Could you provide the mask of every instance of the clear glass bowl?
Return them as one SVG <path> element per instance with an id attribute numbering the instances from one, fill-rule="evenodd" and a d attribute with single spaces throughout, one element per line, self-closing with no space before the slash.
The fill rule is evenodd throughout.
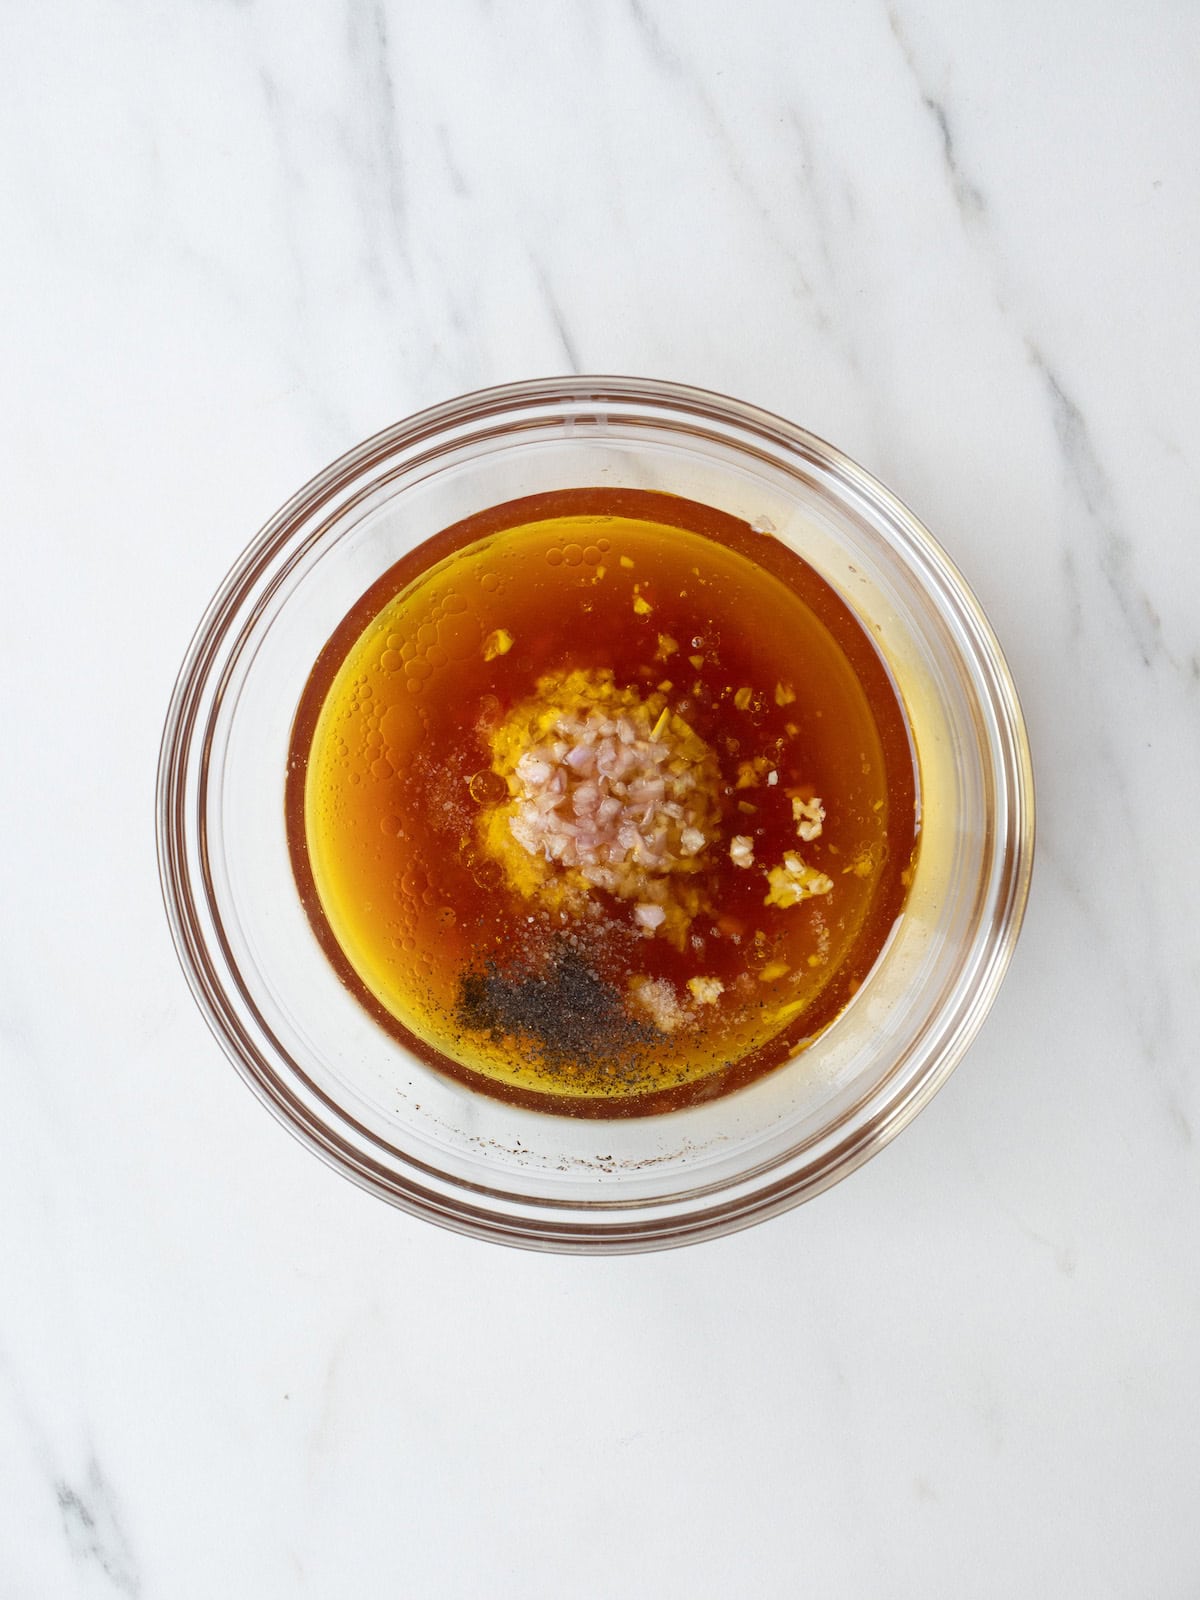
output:
<path id="1" fill-rule="evenodd" d="M 168 916 L 186 977 L 213 1032 L 246 1081 L 284 1124 L 329 1163 L 381 1198 L 460 1231 L 529 1248 L 629 1253 L 727 1233 L 807 1199 L 857 1167 L 909 1122 L 960 1061 L 995 996 L 1017 938 L 1032 869 L 1034 814 L 1030 752 L 1015 689 L 992 630 L 964 581 L 926 530 L 894 496 L 841 452 L 770 413 L 706 392 L 651 380 L 571 377 L 514 384 L 463 397 L 399 423 L 340 458 L 289 501 L 255 539 L 211 603 L 186 656 L 167 716 L 156 803 L 160 868 Z M 341 984 L 319 948 L 295 892 L 285 837 L 283 791 L 291 719 L 310 667 L 336 625 L 370 584 L 418 541 L 472 513 L 525 494 L 589 484 L 670 490 L 752 522 L 763 518 L 839 591 L 874 636 L 904 697 L 919 757 L 924 828 L 909 900 L 879 961 L 847 1010 L 805 1053 L 736 1094 L 670 1114 L 609 1122 L 559 1117 L 506 1105 L 432 1071 L 381 1030 Z"/>

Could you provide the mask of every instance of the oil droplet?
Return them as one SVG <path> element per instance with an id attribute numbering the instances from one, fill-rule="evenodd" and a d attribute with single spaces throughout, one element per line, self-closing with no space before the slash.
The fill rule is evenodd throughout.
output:
<path id="1" fill-rule="evenodd" d="M 504 778 L 497 772 L 491 769 L 484 769 L 474 774 L 469 783 L 469 791 L 473 799 L 481 805 L 497 804 L 508 797 L 508 786 Z"/>
<path id="2" fill-rule="evenodd" d="M 489 889 L 497 887 L 503 878 L 503 872 L 499 864 L 492 860 L 480 860 L 474 869 L 472 875 L 476 883 L 482 888 Z"/>
<path id="3" fill-rule="evenodd" d="M 599 550 L 603 553 L 607 553 L 611 548 L 611 540 L 602 537 L 597 542 Z"/>
<path id="4" fill-rule="evenodd" d="M 563 563 L 563 552 L 558 546 L 553 546 L 546 551 L 546 561 L 550 566 L 555 567 Z"/>
<path id="5" fill-rule="evenodd" d="M 583 558 L 583 549 L 579 544 L 571 543 L 566 546 L 563 551 L 563 562 L 569 566 L 578 566 Z"/>
<path id="6" fill-rule="evenodd" d="M 439 909 L 435 915 L 435 921 L 441 926 L 445 928 L 449 928 L 454 926 L 456 921 L 456 914 L 453 908 L 448 906 L 444 906 Z"/>
<path id="7" fill-rule="evenodd" d="M 388 635 L 386 640 L 386 644 L 389 649 L 396 650 L 400 650 L 405 642 L 405 638 L 402 634 L 393 632 Z"/>
<path id="8" fill-rule="evenodd" d="M 394 769 L 391 764 L 386 758 L 381 756 L 371 764 L 371 773 L 377 780 L 385 780 L 394 776 Z"/>
<path id="9" fill-rule="evenodd" d="M 467 599 L 452 590 L 443 600 L 443 609 L 446 614 L 458 614 L 468 609 Z"/>
<path id="10" fill-rule="evenodd" d="M 424 688 L 424 683 L 422 679 L 415 677 L 410 677 L 406 679 L 406 686 L 410 694 L 415 695 L 421 693 Z"/>
<path id="11" fill-rule="evenodd" d="M 590 545 L 583 550 L 583 560 L 585 564 L 594 565 L 598 564 L 601 558 L 601 551 L 598 546 Z"/>
<path id="12" fill-rule="evenodd" d="M 448 662 L 449 657 L 446 651 L 440 644 L 434 643 L 427 648 L 424 658 L 435 668 L 443 666 Z"/>
<path id="13" fill-rule="evenodd" d="M 424 889 L 421 898 L 425 904 L 431 906 L 436 904 L 438 899 L 438 892 L 431 886 Z"/>
<path id="14" fill-rule="evenodd" d="M 494 573 L 489 571 L 482 574 L 479 580 L 481 588 L 486 592 L 494 592 L 499 586 L 499 577 Z"/>
<path id="15" fill-rule="evenodd" d="M 380 664 L 384 671 L 393 672 L 400 670 L 404 661 L 396 648 L 389 648 L 382 653 Z"/>
<path id="16" fill-rule="evenodd" d="M 432 666 L 425 659 L 417 659 L 408 663 L 407 672 L 410 678 L 424 679 L 430 676 L 433 670 Z"/>
<path id="17" fill-rule="evenodd" d="M 425 623 L 418 629 L 417 638 L 419 645 L 426 648 L 437 640 L 437 627 L 431 623 Z"/>
<path id="18" fill-rule="evenodd" d="M 388 814 L 380 818 L 380 829 L 387 837 L 398 837 L 402 831 L 402 821 L 400 817 L 393 814 Z"/>

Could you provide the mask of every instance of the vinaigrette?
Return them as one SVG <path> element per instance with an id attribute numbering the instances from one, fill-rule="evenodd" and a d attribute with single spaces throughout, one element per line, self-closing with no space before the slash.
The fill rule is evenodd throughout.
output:
<path id="1" fill-rule="evenodd" d="M 902 906 L 918 832 L 915 758 L 898 692 L 867 634 L 832 588 L 784 543 L 712 508 L 651 491 L 584 489 L 532 497 L 489 510 L 429 539 L 376 582 L 339 627 L 313 669 L 294 722 L 287 785 L 288 836 L 296 880 L 315 933 L 341 978 L 381 1025 L 429 1063 L 486 1093 L 556 1113 L 615 1116 L 665 1111 L 730 1091 L 796 1054 L 839 1014 L 876 959 Z"/>

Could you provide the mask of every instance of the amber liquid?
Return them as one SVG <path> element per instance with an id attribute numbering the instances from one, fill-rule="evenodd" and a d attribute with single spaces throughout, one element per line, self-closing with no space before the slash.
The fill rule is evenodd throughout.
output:
<path id="1" fill-rule="evenodd" d="M 861 625 L 830 585 L 783 543 L 713 509 L 652 491 L 587 489 L 537 496 L 495 508 L 430 538 L 375 583 L 335 633 L 312 671 L 294 724 L 287 790 L 289 838 L 296 880 L 315 933 L 343 980 L 382 1026 L 428 1062 L 479 1090 L 546 1111 L 605 1117 L 665 1111 L 732 1090 L 795 1055 L 842 1011 L 873 964 L 902 908 L 917 837 L 917 766 L 897 688 Z M 479 777 L 492 764 L 491 734 L 549 673 L 610 671 L 618 684 L 665 697 L 718 757 L 723 839 L 703 877 L 704 905 L 681 942 L 645 936 L 627 906 L 597 890 L 586 918 L 522 893 L 483 846 Z M 834 883 L 831 892 L 788 908 L 766 905 L 766 870 L 795 850 Z M 664 1034 L 630 1003 L 631 985 L 663 981 L 683 999 L 684 1024 Z M 826 813 L 819 838 L 800 844 L 791 802 L 819 795 Z M 717 1003 L 688 1006 L 689 979 L 717 979 Z M 738 868 L 727 851 L 734 834 L 753 839 L 754 868 Z"/>

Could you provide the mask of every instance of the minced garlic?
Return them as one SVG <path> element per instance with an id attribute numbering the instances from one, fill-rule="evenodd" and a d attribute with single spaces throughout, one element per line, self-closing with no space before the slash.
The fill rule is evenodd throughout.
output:
<path id="1" fill-rule="evenodd" d="M 512 649 L 514 641 L 512 634 L 506 629 L 499 628 L 492 631 L 484 641 L 482 649 L 485 661 L 490 661 L 506 654 Z"/>
<path id="2" fill-rule="evenodd" d="M 735 835 L 730 842 L 730 857 L 733 864 L 738 867 L 745 868 L 751 868 L 754 860 L 753 841 L 751 836 Z"/>
<path id="3" fill-rule="evenodd" d="M 739 762 L 735 787 L 740 789 L 760 786 L 763 776 L 767 774 L 771 766 L 770 759 L 761 755 L 752 759 Z"/>
<path id="4" fill-rule="evenodd" d="M 834 886 L 831 879 L 816 869 L 809 866 L 795 853 L 787 853 L 783 865 L 771 868 L 768 873 L 769 890 L 763 905 L 772 905 L 785 909 L 800 903 L 804 900 L 831 892 Z"/>
<path id="5" fill-rule="evenodd" d="M 802 841 L 810 842 L 821 835 L 826 814 L 822 801 L 816 797 L 806 800 L 794 795 L 792 801 L 793 818 L 796 822 L 798 835 Z"/>
<path id="6" fill-rule="evenodd" d="M 698 977 L 689 978 L 687 987 L 699 1005 L 714 1005 L 724 991 L 724 984 L 720 979 L 709 977 Z"/>

